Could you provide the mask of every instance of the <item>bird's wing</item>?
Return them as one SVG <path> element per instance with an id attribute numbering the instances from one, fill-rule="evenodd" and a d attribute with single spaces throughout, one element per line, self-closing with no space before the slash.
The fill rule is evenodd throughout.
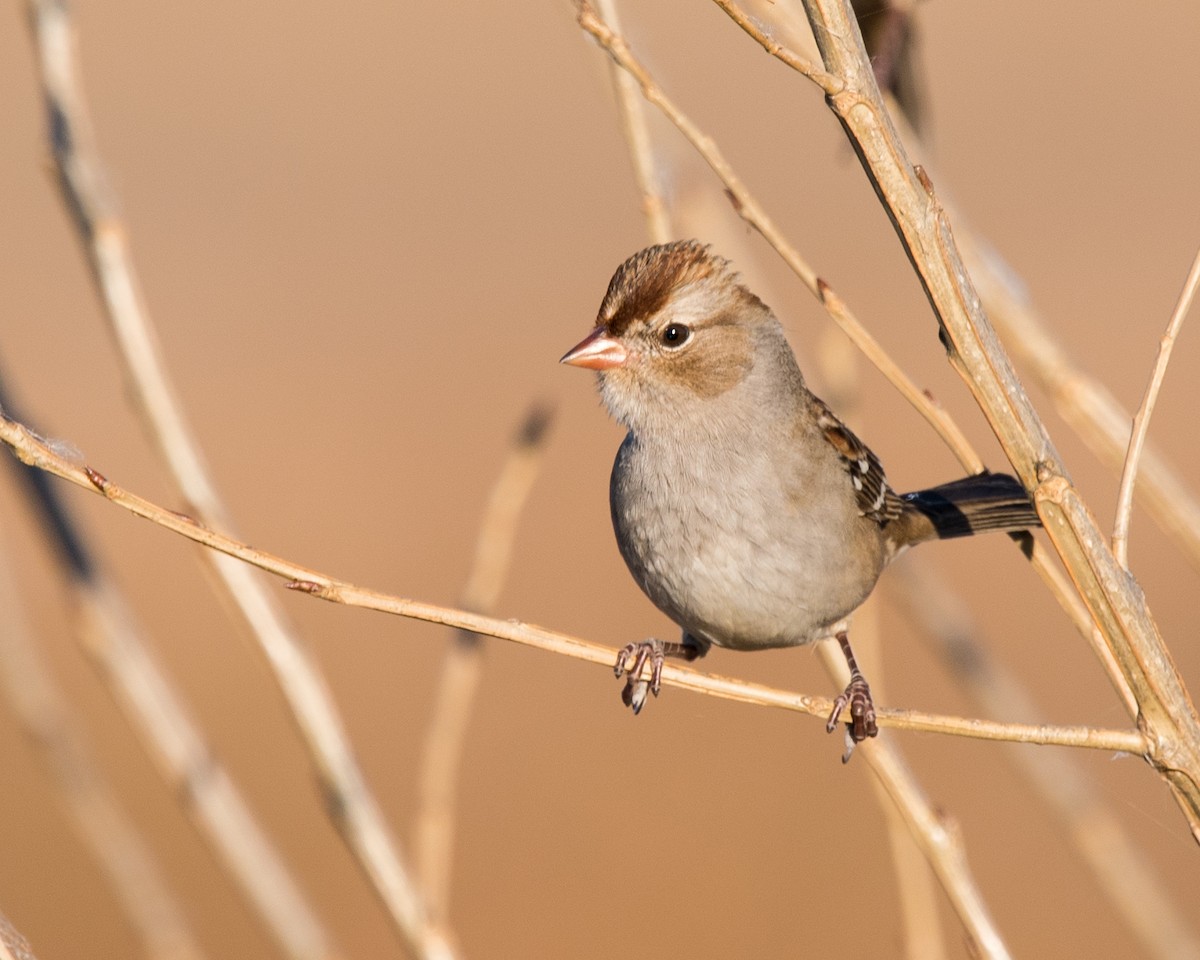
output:
<path id="1" fill-rule="evenodd" d="M 817 423 L 826 439 L 835 450 L 844 464 L 855 491 L 859 509 L 862 514 L 883 526 L 898 516 L 904 507 L 903 502 L 888 483 L 880 460 L 822 401 L 814 397 L 817 407 Z"/>

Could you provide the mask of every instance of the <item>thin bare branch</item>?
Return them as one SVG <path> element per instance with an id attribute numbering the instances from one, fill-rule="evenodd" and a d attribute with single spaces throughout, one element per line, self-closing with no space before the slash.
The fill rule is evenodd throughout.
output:
<path id="1" fill-rule="evenodd" d="M 925 796 L 905 794 L 907 804 L 917 805 L 918 809 L 905 809 L 898 805 L 880 777 L 873 776 L 870 783 L 886 824 L 894 879 L 892 887 L 900 911 L 904 957 L 908 960 L 945 960 L 945 932 L 940 910 L 942 878 L 930 861 L 931 841 L 913 835 L 926 813 L 918 808 L 926 803 Z M 875 591 L 855 613 L 853 622 L 855 654 L 870 676 L 872 692 L 880 703 L 888 700 L 887 676 L 882 631 L 884 596 Z M 833 643 L 825 643 L 818 656 L 838 691 L 844 690 L 848 676 L 845 659 Z M 905 763 L 898 743 L 889 735 L 883 741 L 884 752 L 894 753 L 893 761 Z M 852 409 L 857 399 L 857 389 L 851 388 L 841 398 Z M 868 766 L 874 766 L 873 756 L 863 753 Z M 849 387 L 842 370 L 842 387 Z"/>
<path id="2" fill-rule="evenodd" d="M 965 226 L 962 217 L 946 205 L 957 228 L 960 249 L 988 313 L 1021 366 L 1052 399 L 1059 414 L 1107 468 L 1120 474 L 1127 454 L 1132 417 L 1105 386 L 1083 370 L 1053 338 L 1045 322 L 999 256 Z M 1200 572 L 1200 502 L 1174 469 L 1155 449 L 1152 443 L 1147 443 L 1141 458 L 1135 495 L 1157 525 L 1181 550 L 1192 567 Z"/>
<path id="3" fill-rule="evenodd" d="M 967 864 L 961 837 L 955 824 L 933 807 L 910 770 L 886 735 L 858 745 L 859 751 L 896 809 L 905 820 L 951 901 L 970 939 L 974 954 L 994 960 L 1007 960 L 1010 955 L 989 913 Z M 824 665 L 840 686 L 848 681 L 849 673 L 838 646 L 831 642 L 821 642 L 817 651 Z"/>
<path id="4" fill-rule="evenodd" d="M 1200 941 L 1184 913 L 1178 908 L 1152 862 L 1124 826 L 1080 763 L 1072 756 L 1056 756 L 1014 745 L 1006 751 L 1013 764 L 1065 825 L 1067 835 L 1123 921 L 1145 947 L 1146 956 L 1166 960 L 1200 960 Z M 900 578 L 893 595 L 953 674 L 959 687 L 980 712 L 994 716 L 1012 716 L 1031 723 L 1041 722 L 1041 713 L 1019 679 L 994 659 L 983 644 L 976 641 L 977 632 L 964 605 L 943 582 L 920 564 L 900 564 L 894 574 Z"/>
<path id="5" fill-rule="evenodd" d="M 12 448 L 23 462 L 95 491 L 126 510 L 214 550 L 288 580 L 287 586 L 329 601 L 453 627 L 506 640 L 612 668 L 616 650 L 513 620 L 502 620 L 366 589 L 257 549 L 212 530 L 192 518 L 167 509 L 126 491 L 93 469 L 70 461 L 18 422 L 0 414 L 0 440 Z M 998 740 L 1091 748 L 1145 755 L 1150 746 L 1138 732 L 1085 727 L 1043 726 L 1033 727 L 942 716 L 913 711 L 879 710 L 880 726 Z M 831 699 L 790 693 L 755 684 L 667 665 L 663 670 L 664 683 L 726 699 L 802 712 L 826 720 L 832 705 Z"/>
<path id="6" fill-rule="evenodd" d="M 1043 389 L 1051 395 L 1060 414 L 1110 470 L 1122 471 L 1128 447 L 1130 418 L 1108 389 L 1083 372 L 1053 339 L 1047 328 L 1013 278 L 1012 272 L 984 242 L 973 234 L 965 218 L 950 203 L 942 201 L 950 220 L 956 223 L 960 250 L 988 313 L 1000 331 L 1006 334 L 1006 343 Z M 1142 455 L 1138 495 L 1157 524 L 1183 550 L 1192 566 L 1200 571 L 1200 502 L 1151 446 Z M 789 66 L 796 67 L 792 60 L 757 22 L 729 0 L 714 0 L 763 48 Z M 1127 685 L 1118 689 L 1127 701 Z"/>
<path id="7" fill-rule="evenodd" d="M 662 172 L 653 149 L 648 122 L 635 81 L 615 64 L 610 63 L 609 68 L 621 119 L 621 124 L 634 168 L 634 178 L 642 199 L 641 203 L 652 244 L 664 243 L 672 239 L 670 216 L 662 189 Z M 619 22 L 615 0 L 596 0 L 606 20 L 615 25 Z"/>
<path id="8" fill-rule="evenodd" d="M 767 52 L 812 81 L 827 94 L 832 95 L 840 92 L 844 85 L 835 75 L 825 71 L 800 54 L 777 41 L 767 33 L 757 21 L 731 0 L 713 0 L 741 29 L 762 45 Z M 605 14 L 605 18 L 612 29 L 619 32 L 619 26 Z"/>
<path id="9" fill-rule="evenodd" d="M 87 580 L 75 579 L 71 583 L 77 610 L 77 627 L 82 645 L 103 673 L 108 675 L 118 703 L 185 811 L 250 904 L 253 914 L 287 957 L 316 959 L 340 956 L 271 840 L 267 837 L 229 773 L 212 752 L 207 741 L 150 652 L 133 615 L 115 589 L 101 576 Z"/>
<path id="10" fill-rule="evenodd" d="M 713 140 L 698 127 L 675 105 L 640 62 L 633 56 L 624 39 L 599 18 L 587 0 L 579 0 L 579 23 L 602 47 L 615 62 L 637 80 L 645 99 L 660 109 L 692 145 L 722 182 L 739 215 L 758 231 L 824 306 L 837 324 L 879 370 L 933 427 L 938 434 L 972 472 L 977 472 L 983 464 L 951 417 L 923 390 L 915 384 L 850 311 L 846 305 L 786 238 L 736 174 Z"/>
<path id="11" fill-rule="evenodd" d="M 13 926 L 6 917 L 0 914 L 0 960 L 36 960 L 34 955 L 27 941 Z"/>
<path id="12" fill-rule="evenodd" d="M 232 527 L 162 363 L 155 333 L 141 297 L 124 230 L 109 191 L 105 189 L 100 160 L 91 139 L 76 68 L 72 27 L 63 0 L 31 0 L 31 18 L 49 119 L 50 139 L 63 197 L 73 215 L 99 289 L 124 364 L 130 388 L 152 442 L 157 446 L 184 501 L 201 517 L 227 530 Z M 398 935 L 418 958 L 452 957 L 447 934 L 428 925 L 423 904 L 398 847 L 350 749 L 336 706 L 314 661 L 289 624 L 276 600 L 245 566 L 207 553 L 220 582 L 251 629 L 285 698 L 317 770 L 335 824 L 386 909 Z"/>
<path id="13" fill-rule="evenodd" d="M 480 635 L 459 629 L 447 651 L 426 736 L 421 767 L 418 774 L 419 794 L 415 847 L 421 885 L 432 922 L 437 926 L 447 922 L 457 800 L 457 784 L 467 729 L 482 670 Z M 510 563 L 520 514 L 539 471 L 552 414 L 549 408 L 539 403 L 528 412 L 490 494 L 479 531 L 473 565 L 461 598 L 462 608 L 478 613 L 491 613 L 497 603 Z"/>
<path id="14" fill-rule="evenodd" d="M 857 320 L 828 285 L 812 269 L 771 222 L 723 158 L 713 141 L 682 114 L 640 63 L 631 54 L 626 43 L 603 24 L 586 3 L 581 4 L 580 21 L 616 62 L 638 79 L 647 101 L 656 104 L 697 150 L 724 185 L 738 213 L 766 239 L 799 278 L 817 295 L 835 322 L 908 401 L 922 414 L 969 472 L 981 470 L 982 462 L 956 424 L 928 393 L 918 388 Z M 1035 570 L 1049 587 L 1082 636 L 1092 644 L 1107 667 L 1109 679 L 1133 717 L 1136 713 L 1136 702 L 1112 654 L 1097 631 L 1088 611 L 1036 541 L 1028 554 Z"/>
<path id="15" fill-rule="evenodd" d="M 59 560 L 74 607 L 74 633 L 81 649 L 93 664 L 171 791 L 249 904 L 251 912 L 284 955 L 299 960 L 320 960 L 337 956 L 326 931 L 220 761 L 215 756 L 176 689 L 155 658 L 139 624 L 107 576 L 52 480 L 43 472 L 13 463 L 31 506 Z M 5 384 L 0 383 L 0 408 L 12 412 L 14 403 Z M 148 909 L 155 900 L 148 894 L 140 899 Z M 112 843 L 121 835 L 115 828 L 111 831 Z M 31 678 L 26 685 L 32 690 L 38 686 Z"/>
<path id="16" fill-rule="evenodd" d="M 1128 531 L 1132 511 L 1133 493 L 1150 421 L 1178 333 L 1191 306 L 1200 280 L 1200 250 L 1194 259 L 1165 332 L 1160 341 L 1159 351 L 1151 377 L 1141 404 L 1134 419 L 1132 432 L 1119 488 L 1112 543 L 1114 555 L 1122 567 L 1128 569 Z"/>
<path id="17" fill-rule="evenodd" d="M 845 79 L 847 89 L 826 99 L 844 127 L 878 195 L 888 211 L 940 323 L 951 361 L 967 383 L 1023 482 L 1031 490 L 1049 536 L 1109 646 L 1114 660 L 1138 702 L 1138 722 L 1149 733 L 1150 760 L 1170 786 L 1196 838 L 1200 841 L 1200 720 L 1137 584 L 1116 561 L 1094 519 L 1071 482 L 1065 468 L 986 316 L 954 241 L 947 218 L 925 173 L 911 164 L 879 94 L 849 3 L 844 0 L 803 0 L 827 69 Z"/>

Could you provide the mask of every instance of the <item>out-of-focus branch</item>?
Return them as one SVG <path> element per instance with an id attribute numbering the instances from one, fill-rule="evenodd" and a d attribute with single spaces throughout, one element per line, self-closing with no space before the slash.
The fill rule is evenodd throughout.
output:
<path id="1" fill-rule="evenodd" d="M 1137 583 L 1117 562 L 1095 520 L 1075 488 L 1035 409 L 1031 404 L 985 314 L 928 178 L 910 163 L 877 88 L 848 0 L 803 0 L 827 70 L 844 79 L 846 89 L 826 99 L 840 121 L 891 218 L 937 315 L 952 364 L 960 372 L 1027 488 L 1032 490 L 1047 533 L 1102 633 L 1124 682 L 1132 689 L 1138 705 L 1138 722 L 1149 735 L 1151 762 L 1169 784 L 1195 836 L 1200 840 L 1200 721 Z"/>
<path id="2" fill-rule="evenodd" d="M 978 889 L 966 860 L 961 837 L 954 823 L 936 810 L 925 795 L 914 775 L 886 735 L 860 744 L 857 748 L 881 787 L 904 819 L 954 907 L 970 940 L 975 955 L 995 960 L 1007 960 L 1010 956 Z M 821 642 L 816 649 L 826 669 L 840 686 L 849 680 L 849 671 L 837 645 L 831 642 Z"/>
<path id="3" fill-rule="evenodd" d="M 143 946 L 147 956 L 159 960 L 198 960 L 203 954 L 186 921 L 182 907 L 167 882 L 150 848 L 124 810 L 92 758 L 82 729 L 43 661 L 23 612 L 20 591 L 14 579 L 6 551 L 0 550 L 0 608 L 5 611 L 4 627 L 0 631 L 0 677 L 18 719 L 52 777 L 76 831 L 101 868 Z"/>
<path id="4" fill-rule="evenodd" d="M 419 793 L 415 848 L 421 885 L 432 922 L 441 926 L 447 922 L 457 802 L 457 786 L 466 734 L 482 670 L 480 635 L 459 629 L 448 646 L 426 736 L 421 768 L 418 775 Z M 473 565 L 461 598 L 462 608 L 478 613 L 490 613 L 497 603 L 510 563 L 519 517 L 541 466 L 552 412 L 548 407 L 538 403 L 528 412 L 491 491 L 479 531 Z"/>
<path id="5" fill-rule="evenodd" d="M 1024 371 L 1050 396 L 1058 413 L 1103 464 L 1117 474 L 1121 471 L 1127 453 L 1132 415 L 1122 407 L 1109 390 L 1072 360 L 997 254 L 961 224 L 961 220 L 951 212 L 959 226 L 959 246 L 986 310 Z M 1200 502 L 1171 465 L 1148 442 L 1141 457 L 1135 496 L 1162 531 L 1177 545 L 1193 568 L 1200 571 Z"/>
<path id="6" fill-rule="evenodd" d="M 286 956 L 300 960 L 327 960 L 337 956 L 328 935 L 222 764 L 217 760 L 174 687 L 156 661 L 136 619 L 106 576 L 53 481 L 43 472 L 14 464 L 18 477 L 58 559 L 74 604 L 74 627 L 77 640 L 144 745 L 168 785 L 245 898 L 253 914 Z M 135 909 L 152 910 L 165 924 L 172 919 L 169 911 L 156 902 L 163 898 L 150 889 L 132 894 Z M 6 385 L 0 380 L 0 408 L 10 414 L 15 406 Z M 52 709 L 48 691 L 38 694 L 30 707 L 40 712 Z M 108 832 L 106 842 L 121 849 L 119 823 Z M 20 688 L 25 695 L 34 696 L 40 686 L 32 676 Z"/>
<path id="7" fill-rule="evenodd" d="M 0 413 L 0 441 L 11 447 L 22 461 L 100 494 L 125 510 L 226 555 L 287 579 L 288 587 L 334 602 L 448 626 L 507 640 L 612 668 L 616 650 L 517 621 L 498 619 L 366 589 L 268 553 L 207 528 L 194 519 L 162 507 L 126 491 L 93 469 L 67 459 L 22 425 Z M 878 709 L 879 726 L 967 736 L 979 739 L 1000 740 L 1122 751 L 1143 756 L 1149 748 L 1139 732 L 1082 727 L 1030 727 L 906 711 Z M 800 695 L 667 664 L 662 672 L 663 683 L 727 699 L 802 712 L 825 721 L 833 704 L 829 698 Z"/>
<path id="8" fill-rule="evenodd" d="M 101 163 L 91 139 L 76 68 L 72 27 L 63 0 L 31 0 L 31 17 L 48 116 L 50 140 L 63 197 L 73 215 L 123 361 L 130 388 L 151 440 L 158 448 L 183 499 L 200 517 L 227 530 L 232 527 L 162 363 L 155 333 L 140 294 L 124 231 L 109 190 L 104 189 Z M 418 958 L 443 958 L 455 955 L 446 931 L 433 929 L 398 847 L 354 757 L 324 678 L 283 614 L 278 602 L 245 566 L 206 551 L 220 583 L 250 627 L 287 702 L 318 773 L 334 823 L 383 904 L 399 936 Z"/>
<path id="9" fill-rule="evenodd" d="M 940 960 L 945 956 L 942 925 L 938 916 L 937 880 L 923 850 L 913 837 L 908 819 L 893 803 L 881 784 L 875 780 L 876 792 L 887 823 L 896 877 L 896 887 L 904 920 L 906 955 L 913 960 Z M 636 169 L 648 166 L 655 153 L 644 119 L 645 103 L 631 75 L 610 58 L 611 75 L 618 88 L 626 130 L 626 138 Z M 857 391 L 854 348 L 843 335 L 834 332 L 831 338 L 837 345 L 822 353 L 821 371 L 826 385 L 837 385 L 845 401 Z M 878 648 L 878 621 L 873 604 L 869 603 L 856 615 L 856 642 L 861 656 L 868 660 L 871 647 Z M 646 204 L 648 231 L 653 242 L 660 242 L 670 234 L 669 227 L 663 233 L 663 223 L 648 215 L 653 206 Z M 615 0 L 597 0 L 603 18 L 619 33 Z M 637 141 L 628 134 L 628 127 L 635 121 L 647 135 Z M 873 668 L 875 692 L 880 695 L 879 671 Z M 864 654 L 863 629 L 869 633 Z M 841 403 L 838 408 L 847 413 L 847 403 Z"/>
<path id="10" fill-rule="evenodd" d="M 722 182 L 739 215 L 762 235 L 793 271 L 820 300 L 832 318 L 862 352 L 933 427 L 968 471 L 979 472 L 983 462 L 952 419 L 927 393 L 918 387 L 849 311 L 844 303 L 803 259 L 770 220 L 726 162 L 713 141 L 686 118 L 631 53 L 626 43 L 600 20 L 585 0 L 580 0 L 579 22 L 604 48 L 612 58 L 638 80 L 646 99 L 660 108 L 701 155 Z M 1076 626 L 1106 664 L 1111 682 L 1128 708 L 1135 702 L 1107 646 L 1100 640 L 1086 608 L 1048 558 L 1044 549 L 1035 540 L 1028 551 L 1032 564 Z"/>
<path id="11" fill-rule="evenodd" d="M 34 955 L 27 941 L 12 925 L 5 916 L 0 915 L 0 960 L 36 960 Z"/>
<path id="12" fill-rule="evenodd" d="M 958 246 L 988 314 L 1004 337 L 1007 346 L 1040 387 L 1050 394 L 1060 415 L 1109 469 L 1120 473 L 1127 453 L 1131 418 L 1107 388 L 1077 366 L 1056 341 L 1006 264 L 971 230 L 969 222 L 942 197 L 942 203 L 955 227 Z M 1148 444 L 1141 459 L 1137 495 L 1157 524 L 1182 550 L 1193 567 L 1200 571 L 1200 502 L 1167 462 Z M 771 54 L 795 69 L 794 54 L 780 44 L 732 0 L 714 0 L 743 30 Z M 1133 710 L 1132 697 L 1121 691 L 1122 697 Z"/>
<path id="13" fill-rule="evenodd" d="M 1047 327 L 1000 258 L 975 236 L 960 229 L 960 246 L 985 305 L 1017 357 L 1054 401 L 1061 416 L 1079 435 L 1098 458 L 1114 471 L 1123 471 L 1129 449 L 1131 415 L 1125 411 L 1106 388 L 1076 365 L 1051 335 Z M 1200 503 L 1172 468 L 1149 444 L 1141 450 L 1136 494 L 1166 536 L 1174 540 L 1195 569 L 1200 569 Z"/>
<path id="14" fill-rule="evenodd" d="M 1077 761 L 1071 756 L 1055 756 L 1014 746 L 1007 751 L 1011 762 L 1065 825 L 1068 836 L 1125 923 L 1145 947 L 1146 956 L 1162 960 L 1200 960 L 1200 940 L 1172 899 L 1154 868 Z M 900 563 L 892 573 L 893 595 L 953 674 L 959 688 L 985 715 L 1015 717 L 1031 723 L 1041 722 L 1040 712 L 1019 680 L 994 659 L 976 638 L 978 632 L 965 608 L 945 583 L 920 564 Z"/>
<path id="15" fill-rule="evenodd" d="M 915 0 L 852 0 L 852 4 L 874 72 L 878 86 L 905 117 L 916 134 L 923 137 L 926 133 L 926 95 L 919 60 L 916 54 Z"/>
<path id="16" fill-rule="evenodd" d="M 951 416 L 907 375 L 850 311 L 846 305 L 786 238 L 734 171 L 713 140 L 688 118 L 666 94 L 640 62 L 633 56 L 624 39 L 600 18 L 587 0 L 577 0 L 578 18 L 583 29 L 593 36 L 615 62 L 637 80 L 645 99 L 659 108 L 692 145 L 722 182 L 739 215 L 756 229 L 822 304 L 837 324 L 879 370 L 931 425 L 960 459 L 975 473 L 982 468 L 982 463 Z"/>
<path id="17" fill-rule="evenodd" d="M 652 243 L 664 243 L 673 238 L 669 213 L 662 189 L 662 172 L 653 149 L 648 122 L 636 84 L 632 78 L 611 62 L 609 68 L 620 115 L 622 128 L 633 164 L 635 182 L 640 192 L 642 209 Z M 618 16 L 615 0 L 596 0 L 608 22 L 617 24 Z"/>
<path id="18" fill-rule="evenodd" d="M 1160 347 L 1154 368 L 1143 400 L 1135 417 L 1118 493 L 1113 539 L 1113 552 L 1118 562 L 1127 569 L 1128 530 L 1132 511 L 1133 493 L 1150 421 L 1178 333 L 1193 301 L 1200 278 L 1200 250 L 1195 257 L 1165 332 L 1160 341 Z"/>

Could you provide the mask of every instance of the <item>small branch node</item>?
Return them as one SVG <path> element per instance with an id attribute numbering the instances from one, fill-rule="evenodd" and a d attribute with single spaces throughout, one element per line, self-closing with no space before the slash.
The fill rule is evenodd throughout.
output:
<path id="1" fill-rule="evenodd" d="M 318 596 L 323 596 L 326 590 L 326 586 L 318 582 L 310 580 L 296 580 L 287 581 L 284 585 L 286 589 Z"/>
<path id="2" fill-rule="evenodd" d="M 110 481 L 103 475 L 90 466 L 85 465 L 83 469 L 88 479 L 97 490 L 108 496 L 111 485 Z"/>
<path id="3" fill-rule="evenodd" d="M 930 198 L 936 200 L 936 195 L 932 181 L 927 171 L 924 166 L 920 164 L 915 164 L 913 170 L 919 182 L 927 194 Z"/>

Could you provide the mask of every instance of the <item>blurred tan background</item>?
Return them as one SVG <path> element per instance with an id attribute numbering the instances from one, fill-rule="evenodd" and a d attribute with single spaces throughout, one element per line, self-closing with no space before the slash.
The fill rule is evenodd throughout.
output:
<path id="1" fill-rule="evenodd" d="M 608 468 L 620 435 L 599 407 L 590 378 L 555 363 L 588 329 L 613 268 L 647 241 L 602 54 L 580 34 L 566 0 L 516 4 L 164 4 L 78 4 L 84 77 L 100 147 L 125 213 L 145 293 L 177 385 L 243 533 L 257 546 L 358 583 L 433 602 L 454 603 L 467 572 L 482 506 L 515 427 L 533 398 L 555 399 L 559 411 L 498 612 L 611 645 L 673 629 L 635 589 L 612 542 L 607 503 Z M 667 690 L 634 720 L 609 671 L 492 640 L 468 743 L 452 903 L 452 928 L 468 958 L 895 956 L 902 936 L 884 823 L 864 763 L 839 764 L 842 743 L 815 720 Z M 1200 6 L 1178 0 L 1126 10 L 1086 2 L 973 4 L 928 0 L 918 18 L 932 124 L 933 178 L 1007 260 L 1075 357 L 1133 409 L 1200 234 L 1197 186 Z M 687 112 L 707 128 L 793 240 L 893 354 L 957 416 L 993 467 L 1004 467 L 997 445 L 941 352 L 928 308 L 886 218 L 818 90 L 766 56 L 711 4 L 628 2 L 621 9 L 634 47 Z M 201 575 L 196 548 L 73 487 L 66 491 L 177 682 L 347 957 L 402 956 L 383 913 L 325 817 L 310 766 L 263 661 Z M 34 64 L 20 4 L 8 4 L 0 37 L 0 367 L 35 422 L 121 485 L 173 507 L 169 486 L 132 413 L 83 259 L 49 174 Z M 1002 932 L 1020 957 L 1130 957 L 1142 952 L 999 745 L 912 734 L 895 737 L 938 808 L 959 822 L 971 864 Z M 146 831 L 204 947 L 216 958 L 277 955 L 165 788 L 70 635 L 66 593 L 9 470 L 0 475 L 0 525 L 33 623 L 125 805 Z M 287 594 L 278 588 L 328 678 L 368 778 L 396 834 L 410 849 L 419 748 L 448 631 Z M 35 752 L 0 704 L 0 906 L 44 958 L 137 956 L 138 946 L 94 864 L 73 834 Z M 910 562 L 938 571 L 968 598 L 989 651 L 1023 678 L 1051 721 L 1121 727 L 1128 721 L 1097 664 L 1016 551 L 1000 538 L 922 548 Z M 785 321 L 803 363 L 828 339 L 829 318 L 724 204 L 718 186 L 673 132 L 655 122 L 687 220 L 730 255 Z M 1164 879 L 1183 914 L 1195 916 L 1199 854 L 1166 790 L 1137 759 L 1076 755 Z M 854 423 L 902 490 L 948 479 L 959 468 L 931 432 L 864 363 Z M 1195 574 L 1139 510 L 1132 526 L 1131 559 L 1185 678 L 1200 683 Z M 885 583 L 880 617 L 887 705 L 966 714 L 973 709 L 892 603 Z M 1194 426 L 1200 363 L 1194 328 L 1184 328 L 1151 434 L 1187 478 L 1200 476 Z M 824 695 L 832 686 L 808 650 L 749 655 L 715 651 L 703 668 Z M 1110 523 L 1117 484 L 1042 401 L 1050 429 L 1101 522 Z M 943 908 L 951 956 L 967 956 L 958 922 Z"/>

